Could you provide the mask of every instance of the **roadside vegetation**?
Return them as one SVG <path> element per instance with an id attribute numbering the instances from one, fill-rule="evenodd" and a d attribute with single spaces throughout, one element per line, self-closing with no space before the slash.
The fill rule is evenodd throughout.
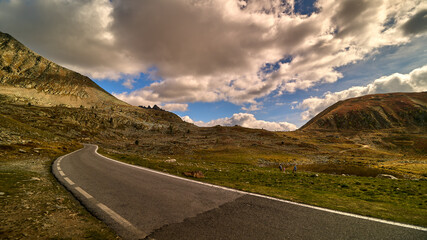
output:
<path id="1" fill-rule="evenodd" d="M 205 177 L 198 180 L 229 187 L 323 207 L 427 227 L 427 189 L 426 185 L 427 171 L 427 138 L 424 130 L 412 133 L 406 129 L 395 129 L 388 131 L 325 132 L 303 131 L 277 133 L 239 127 L 224 127 L 200 128 L 180 121 L 176 116 L 164 111 L 139 108 L 70 108 L 63 106 L 41 107 L 30 104 L 13 104 L 9 98 L 0 95 L 0 199 L 2 221 L 0 235 L 2 239 L 28 239 L 32 238 L 53 239 L 117 239 L 116 235 L 104 224 L 88 213 L 53 177 L 50 171 L 52 160 L 82 146 L 78 143 L 92 143 L 100 145 L 102 153 L 118 160 L 159 170 L 180 176 Z M 400 179 L 376 179 L 377 174 L 390 174 Z M 284 164 L 287 174 L 280 172 L 278 168 L 280 163 Z M 297 175 L 292 174 L 291 170 L 296 163 L 298 170 Z"/>
<path id="2" fill-rule="evenodd" d="M 81 145 L 75 143 L 61 144 L 53 142 L 46 143 L 24 142 L 17 144 L 0 144 L 0 196 L 1 216 L 0 239 L 119 239 L 116 234 L 103 223 L 88 213 L 72 195 L 61 185 L 57 181 L 51 173 L 51 163 L 58 157 L 81 147 Z"/>
<path id="3" fill-rule="evenodd" d="M 372 168 L 364 168 L 352 163 L 345 164 L 346 168 L 337 169 L 335 173 L 322 173 L 326 170 L 334 171 L 324 163 L 322 168 L 313 169 L 313 164 L 304 164 L 309 160 L 284 152 L 274 152 L 270 154 L 252 149 L 246 149 L 230 147 L 223 147 L 219 148 L 194 150 L 192 155 L 157 155 L 153 156 L 134 154 L 125 154 L 106 149 L 101 149 L 100 153 L 117 160 L 153 169 L 184 177 L 190 172 L 202 172 L 204 177 L 197 176 L 197 180 L 250 192 L 337 210 L 394 221 L 423 226 L 427 226 L 427 182 L 425 178 L 417 179 L 390 179 L 376 178 L 375 176 L 383 171 L 382 168 L 372 172 Z M 359 176 L 346 174 L 340 172 L 351 172 L 355 167 Z M 281 162 L 285 167 L 285 173 L 281 172 L 278 167 Z M 293 165 L 298 162 L 297 173 L 292 173 Z"/>

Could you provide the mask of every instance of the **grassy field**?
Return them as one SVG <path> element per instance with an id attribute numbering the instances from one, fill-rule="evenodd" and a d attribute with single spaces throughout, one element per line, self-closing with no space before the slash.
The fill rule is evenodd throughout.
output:
<path id="1" fill-rule="evenodd" d="M 143 156 L 136 154 L 123 154 L 101 148 L 100 153 L 121 161 L 150 168 L 180 176 L 184 176 L 183 172 L 202 171 L 205 177 L 198 180 L 228 187 L 308 204 L 362 215 L 427 227 L 427 181 L 423 179 L 417 180 L 401 179 L 397 180 L 358 176 L 318 173 L 303 170 L 306 159 L 293 154 L 277 152 L 268 154 L 251 149 L 225 147 L 218 149 L 206 149 L 194 151 L 192 155 L 171 155 Z M 294 162 L 299 162 L 300 170 L 295 174 L 291 173 Z M 280 172 L 278 168 L 278 163 L 283 163 L 286 167 L 286 173 Z"/>

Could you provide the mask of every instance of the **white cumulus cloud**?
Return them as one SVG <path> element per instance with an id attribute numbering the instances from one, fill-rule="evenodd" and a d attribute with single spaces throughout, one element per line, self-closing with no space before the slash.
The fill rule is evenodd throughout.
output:
<path id="1" fill-rule="evenodd" d="M 256 119 L 253 114 L 245 113 L 235 113 L 232 117 L 228 118 L 228 117 L 212 120 L 208 122 L 198 121 L 194 121 L 188 116 L 180 117 L 185 121 L 196 125 L 202 127 L 210 127 L 218 125 L 225 126 L 233 126 L 237 125 L 248 128 L 263 129 L 271 131 L 292 131 L 297 129 L 296 125 L 286 122 L 273 122 L 261 120 Z"/>
<path id="2" fill-rule="evenodd" d="M 322 83 L 332 83 L 343 76 L 336 68 L 357 62 L 384 46 L 395 46 L 407 43 L 412 39 L 426 33 L 425 17 L 426 1 L 414 0 L 339 0 L 319 0 L 314 3 L 317 11 L 308 16 L 294 12 L 294 1 L 266 0 L 261 1 L 223 0 L 147 0 L 143 1 L 109 0 L 57 0 L 53 1 L 35 0 L 0 1 L 0 29 L 11 34 L 38 53 L 60 64 L 95 78 L 119 79 L 124 76 L 134 76 L 154 70 L 153 74 L 159 79 L 146 87 L 129 93 L 120 93 L 121 99 L 131 103 L 141 101 L 159 104 L 178 103 L 227 101 L 237 104 L 258 104 L 259 99 L 273 93 L 293 92 L 299 89 L 306 89 Z M 270 67 L 277 62 L 277 68 Z"/>
<path id="3" fill-rule="evenodd" d="M 129 95 L 125 92 L 123 93 L 118 94 L 116 93 L 112 93 L 112 95 L 119 99 L 129 103 L 130 104 L 137 106 L 152 106 L 157 105 L 162 108 L 168 111 L 179 111 L 183 112 L 188 110 L 188 104 L 184 103 L 172 103 L 174 102 L 161 103 L 161 101 L 152 100 L 147 100 L 144 96 L 136 95 L 133 94 Z"/>
<path id="4" fill-rule="evenodd" d="M 301 115 L 302 120 L 308 120 L 310 119 L 328 107 L 339 101 L 351 98 L 369 94 L 399 92 L 416 92 L 427 91 L 427 65 L 412 71 L 408 74 L 395 73 L 391 75 L 382 77 L 365 86 L 354 86 L 348 89 L 334 93 L 328 92 L 323 95 L 323 97 L 311 97 L 304 100 L 296 106 L 297 108 L 305 110 Z"/>
<path id="5" fill-rule="evenodd" d="M 122 85 L 125 87 L 129 89 L 133 89 L 134 88 L 133 84 L 137 82 L 136 81 L 130 78 L 129 78 L 123 82 Z"/>
<path id="6" fill-rule="evenodd" d="M 171 103 L 166 104 L 162 105 L 162 108 L 168 111 L 177 111 L 184 112 L 188 110 L 188 104 Z"/>

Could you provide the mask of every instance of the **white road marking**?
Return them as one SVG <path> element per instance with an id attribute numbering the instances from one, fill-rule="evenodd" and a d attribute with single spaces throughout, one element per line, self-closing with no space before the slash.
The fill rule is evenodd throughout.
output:
<path id="1" fill-rule="evenodd" d="M 206 183 L 193 180 L 165 173 L 139 166 L 129 164 L 112 159 L 109 158 L 102 155 L 97 152 L 98 146 L 96 145 L 91 145 L 95 147 L 95 153 L 101 157 L 107 160 L 111 161 L 130 167 L 143 170 L 154 173 L 181 180 L 203 185 L 220 189 L 238 193 L 245 195 L 249 195 L 253 196 L 272 200 L 290 204 L 299 206 L 318 210 L 336 214 L 357 218 L 377 222 L 407 228 L 424 231 L 427 231 L 427 228 L 406 224 L 389 221 L 370 217 L 363 216 L 355 214 L 338 211 L 309 205 L 290 201 L 253 193 L 238 190 Z M 86 145 L 90 145 L 92 144 L 88 144 Z"/>
<path id="2" fill-rule="evenodd" d="M 88 199 L 93 199 L 93 196 L 92 196 L 81 188 L 79 187 L 75 187 L 75 189 L 85 197 Z"/>
<path id="3" fill-rule="evenodd" d="M 112 219 L 121 225 L 129 231 L 132 232 L 137 235 L 141 239 L 146 237 L 148 235 L 138 229 L 134 226 L 128 221 L 124 218 L 105 205 L 99 202 L 91 195 L 81 188 L 77 186 L 73 188 L 85 197 L 85 198 L 90 199 L 95 202 L 97 202 L 96 205 L 97 206 L 102 210 L 108 214 Z M 75 185 L 75 184 L 72 180 L 67 177 L 65 177 L 65 175 L 60 166 L 62 159 L 76 152 L 83 150 L 85 148 L 80 149 L 72 152 L 60 157 L 56 160 L 57 168 L 60 175 L 64 177 L 65 178 L 64 179 L 67 183 L 71 185 Z"/>
<path id="4" fill-rule="evenodd" d="M 132 232 L 137 233 L 137 234 L 142 236 L 143 237 L 147 236 L 145 233 L 139 230 L 135 227 L 128 221 L 124 218 L 122 217 L 111 209 L 109 208 L 105 205 L 101 203 L 97 203 L 96 205 L 105 212 L 115 221 L 124 227 Z"/>
<path id="5" fill-rule="evenodd" d="M 67 154 L 60 157 L 55 160 L 58 164 L 58 167 L 63 158 L 67 157 L 67 156 L 75 153 L 84 149 L 85 148 L 80 148 L 82 149 L 79 149 Z"/>
<path id="6" fill-rule="evenodd" d="M 64 177 L 64 180 L 67 181 L 68 184 L 72 185 L 76 184 L 67 177 Z"/>

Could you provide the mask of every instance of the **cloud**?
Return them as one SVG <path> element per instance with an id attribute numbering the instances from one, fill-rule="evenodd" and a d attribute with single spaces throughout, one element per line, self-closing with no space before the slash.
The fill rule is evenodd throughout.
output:
<path id="1" fill-rule="evenodd" d="M 168 111 L 179 111 L 183 112 L 188 110 L 188 104 L 182 103 L 174 103 L 169 102 L 160 104 L 159 101 L 153 101 L 147 100 L 144 96 L 136 95 L 130 95 L 126 92 L 118 94 L 116 93 L 112 93 L 112 95 L 121 100 L 129 103 L 130 104 L 137 106 L 152 106 L 157 105 L 162 108 Z"/>
<path id="2" fill-rule="evenodd" d="M 406 34 L 416 34 L 421 33 L 427 31 L 427 9 L 423 9 L 415 14 L 413 17 L 404 24 L 402 26 L 403 29 Z"/>
<path id="3" fill-rule="evenodd" d="M 137 82 L 136 81 L 132 79 L 128 78 L 130 79 L 125 80 L 122 84 L 124 86 L 129 89 L 133 89 L 134 88 L 133 84 Z"/>
<path id="4" fill-rule="evenodd" d="M 98 0 L 86 1 L 82 0 L 70 1 L 15 0 L 11 1 L 0 1 L 0 27 L 1 31 L 7 32 L 32 49 L 51 60 L 72 69 L 95 78 L 103 78 L 118 79 L 122 73 L 134 73 L 139 71 L 141 67 L 131 63 L 134 56 L 127 55 L 116 45 L 116 37 L 111 30 L 111 25 L 114 20 L 111 15 L 113 8 L 109 1 Z"/>
<path id="5" fill-rule="evenodd" d="M 168 111 L 177 111 L 184 112 L 188 110 L 188 104 L 184 104 L 170 103 L 171 104 L 166 104 L 162 106 L 162 108 Z"/>
<path id="6" fill-rule="evenodd" d="M 59 0 L 48 2 L 41 0 L 0 1 L 0 29 L 11 34 L 41 54 L 67 67 L 95 78 L 117 79 L 129 75 L 137 76 L 142 72 L 146 73 L 151 69 L 156 69 L 157 80 L 147 87 L 128 93 L 120 93 L 121 98 L 133 102 L 178 103 L 227 101 L 237 104 L 258 104 L 261 98 L 273 93 L 294 92 L 299 89 L 307 89 L 319 84 L 336 82 L 342 75 L 336 68 L 362 60 L 381 47 L 409 43 L 414 33 L 423 34 L 423 14 L 427 4 L 416 0 L 387 0 L 379 1 L 357 0 L 319 0 L 314 4 L 317 11 L 309 15 L 295 13 L 293 1 L 285 2 L 279 0 L 259 1 L 223 0 L 210 1 L 202 0 L 148 0 L 144 1 L 106 0 Z M 266 66 L 278 66 L 271 69 Z"/>
<path id="7" fill-rule="evenodd" d="M 248 107 L 242 107 L 241 109 L 248 112 L 261 110 L 262 108 L 263 107 L 257 104 L 252 104 Z"/>
<path id="8" fill-rule="evenodd" d="M 186 122 L 194 124 L 195 122 L 188 116 L 184 116 L 180 118 L 182 119 L 182 120 Z"/>
<path id="9" fill-rule="evenodd" d="M 233 126 L 237 125 L 248 128 L 263 129 L 271 131 L 292 131 L 297 129 L 296 125 L 286 122 L 272 122 L 261 120 L 257 120 L 253 114 L 245 113 L 235 113 L 232 117 L 228 118 L 228 117 L 209 121 L 209 122 L 198 121 L 194 121 L 188 116 L 180 117 L 185 121 L 196 125 L 202 127 L 209 127 L 218 125 L 225 126 Z"/>
<path id="10" fill-rule="evenodd" d="M 365 86 L 354 86 L 348 89 L 342 91 L 331 93 L 329 92 L 325 94 L 321 98 L 317 97 L 311 97 L 304 100 L 296 106 L 297 108 L 305 110 L 301 115 L 302 120 L 308 120 L 310 119 L 328 107 L 339 101 L 351 98 L 369 94 L 399 92 L 416 92 L 427 91 L 427 65 L 412 71 L 408 74 L 395 73 L 391 75 L 382 77 Z"/>

